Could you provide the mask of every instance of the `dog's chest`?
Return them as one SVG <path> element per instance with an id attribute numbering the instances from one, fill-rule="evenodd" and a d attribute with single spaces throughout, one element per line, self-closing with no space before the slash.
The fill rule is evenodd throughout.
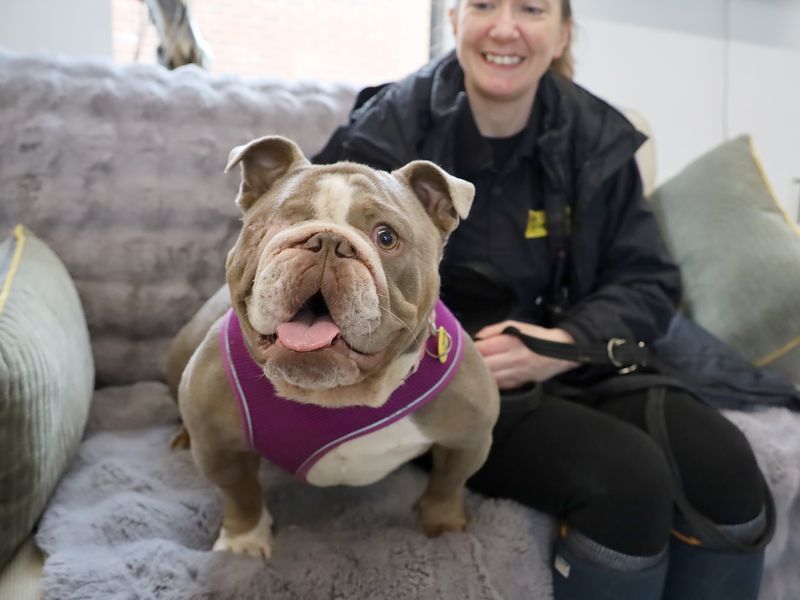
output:
<path id="1" fill-rule="evenodd" d="M 346 485 L 358 486 L 371 484 L 379 480 L 401 465 L 425 452 L 432 445 L 432 440 L 423 433 L 410 417 L 406 417 L 382 429 L 346 442 L 334 448 L 315 463 L 306 476 L 307 482 L 319 486 Z"/>

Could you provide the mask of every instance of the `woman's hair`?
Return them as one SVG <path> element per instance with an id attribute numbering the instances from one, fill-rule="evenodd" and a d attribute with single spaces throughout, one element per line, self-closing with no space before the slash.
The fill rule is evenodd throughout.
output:
<path id="1" fill-rule="evenodd" d="M 571 27 L 570 36 L 568 41 L 561 56 L 553 60 L 550 67 L 552 70 L 571 80 L 574 75 L 574 57 L 572 51 L 572 42 L 574 34 L 574 26 Z M 570 0 L 561 0 L 562 23 L 572 23 L 572 13 Z"/>
<path id="2" fill-rule="evenodd" d="M 561 56 L 553 60 L 551 64 L 550 69 L 571 80 L 574 75 L 574 57 L 572 51 L 572 41 L 574 34 L 574 26 L 567 44 Z M 567 23 L 572 21 L 572 13 L 570 0 L 560 0 L 562 19 L 562 23 Z M 457 9 L 463 0 L 453 0 L 453 7 Z"/>

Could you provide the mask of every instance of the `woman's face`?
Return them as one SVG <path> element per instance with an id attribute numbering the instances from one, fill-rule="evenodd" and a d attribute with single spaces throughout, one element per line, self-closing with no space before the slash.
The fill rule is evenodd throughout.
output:
<path id="1" fill-rule="evenodd" d="M 569 41 L 570 23 L 562 21 L 561 0 L 461 0 L 450 13 L 456 44 L 457 55 L 465 75 L 465 83 L 468 94 L 479 94 L 493 101 L 512 101 L 535 93 L 539 80 L 549 67 L 553 59 L 561 56 Z"/>

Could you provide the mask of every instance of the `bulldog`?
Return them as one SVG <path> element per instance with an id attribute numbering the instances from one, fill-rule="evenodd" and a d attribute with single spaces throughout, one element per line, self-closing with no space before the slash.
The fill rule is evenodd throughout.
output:
<path id="1" fill-rule="evenodd" d="M 415 505 L 423 532 L 431 536 L 464 529 L 467 521 L 463 501 L 465 482 L 486 460 L 499 407 L 498 388 L 472 342 L 439 299 L 438 267 L 447 237 L 470 209 L 475 188 L 427 161 L 415 161 L 390 173 L 347 162 L 324 166 L 313 166 L 292 141 L 271 135 L 232 150 L 226 171 L 240 164 L 242 181 L 236 201 L 243 213 L 242 230 L 226 261 L 226 286 L 213 296 L 175 337 L 168 358 L 169 381 L 178 400 L 184 431 L 175 438 L 174 446 L 189 446 L 197 468 L 222 491 L 224 517 L 213 549 L 270 557 L 272 522 L 257 475 L 262 456 L 312 485 L 369 485 L 431 448 L 433 460 L 427 487 Z"/>

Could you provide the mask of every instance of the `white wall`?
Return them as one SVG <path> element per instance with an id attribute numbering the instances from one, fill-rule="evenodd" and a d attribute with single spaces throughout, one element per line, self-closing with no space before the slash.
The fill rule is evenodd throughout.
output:
<path id="1" fill-rule="evenodd" d="M 639 109 L 653 126 L 658 152 L 658 179 L 662 182 L 695 158 L 727 138 L 746 132 L 751 134 L 775 192 L 793 219 L 799 215 L 800 186 L 792 181 L 800 176 L 800 1 L 789 0 L 572 0 L 579 28 L 575 50 L 578 62 L 577 81 L 612 103 Z M 110 0 L 0 0 L 0 46 L 17 51 L 45 50 L 67 54 L 112 56 Z"/>
<path id="2" fill-rule="evenodd" d="M 678 0 L 661 3 L 654 0 L 572 0 L 578 27 L 576 46 L 577 81 L 614 104 L 640 109 L 653 127 L 657 147 L 659 183 L 672 176 L 693 159 L 726 139 L 742 133 L 750 133 L 773 189 L 793 219 L 799 215 L 800 186 L 792 180 L 800 177 L 800 2 L 793 0 Z"/>
<path id="3" fill-rule="evenodd" d="M 111 31 L 111 0 L 0 0 L 0 47 L 17 52 L 31 52 L 44 51 L 77 56 L 101 56 L 112 57 Z"/>

